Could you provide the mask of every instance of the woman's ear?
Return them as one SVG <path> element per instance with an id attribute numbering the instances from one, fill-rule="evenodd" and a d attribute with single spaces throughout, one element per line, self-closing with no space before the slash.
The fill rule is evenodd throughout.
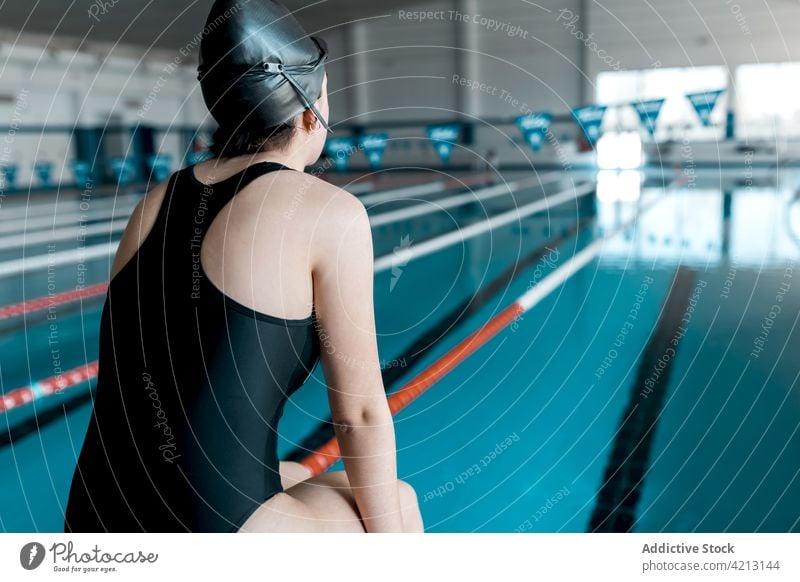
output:
<path id="1" fill-rule="evenodd" d="M 319 122 L 315 114 L 311 109 L 308 109 L 303 112 L 301 121 L 302 125 L 306 132 L 310 133 L 318 128 Z"/>

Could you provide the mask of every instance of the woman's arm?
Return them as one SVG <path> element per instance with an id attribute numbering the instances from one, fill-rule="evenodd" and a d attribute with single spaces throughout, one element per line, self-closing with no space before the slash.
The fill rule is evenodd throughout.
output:
<path id="1" fill-rule="evenodd" d="M 321 249 L 313 266 L 314 301 L 321 347 L 321 359 L 327 383 L 331 412 L 347 475 L 367 532 L 403 532 L 397 481 L 395 441 L 393 423 L 384 390 L 377 348 L 373 304 L 373 252 L 370 223 L 363 205 L 349 194 L 341 193 L 328 207 L 315 238 L 315 247 Z"/>

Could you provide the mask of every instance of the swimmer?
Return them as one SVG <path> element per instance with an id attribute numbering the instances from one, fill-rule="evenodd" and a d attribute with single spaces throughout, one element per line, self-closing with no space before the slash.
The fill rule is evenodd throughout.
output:
<path id="1" fill-rule="evenodd" d="M 302 171 L 319 158 L 328 130 L 326 43 L 308 35 L 285 7 L 269 0 L 217 0 L 211 8 L 201 45 L 198 77 L 206 104 L 218 124 L 211 149 L 214 157 L 180 170 L 146 194 L 133 213 L 116 253 L 101 319 L 97 390 L 88 430 L 73 477 L 65 517 L 66 532 L 421 532 L 423 526 L 414 489 L 397 477 L 394 429 L 382 382 L 373 311 L 373 255 L 370 225 L 363 205 L 350 194 Z M 318 361 L 322 362 L 332 417 L 346 469 L 314 477 L 300 464 L 278 462 L 276 429 L 288 397 L 309 379 Z"/>

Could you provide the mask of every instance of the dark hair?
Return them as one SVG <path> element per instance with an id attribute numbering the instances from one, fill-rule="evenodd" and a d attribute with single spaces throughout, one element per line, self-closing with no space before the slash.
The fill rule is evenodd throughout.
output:
<path id="1" fill-rule="evenodd" d="M 231 131 L 221 126 L 213 133 L 212 144 L 208 149 L 217 157 L 228 158 L 283 148 L 289 143 L 296 133 L 296 127 L 290 122 L 273 127 L 265 128 L 257 132 L 243 128 L 238 128 Z"/>

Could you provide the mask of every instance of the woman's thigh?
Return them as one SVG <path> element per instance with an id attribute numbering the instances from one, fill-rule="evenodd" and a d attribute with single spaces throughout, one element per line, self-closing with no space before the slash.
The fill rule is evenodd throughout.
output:
<path id="1" fill-rule="evenodd" d="M 263 504 L 243 525 L 240 531 L 247 532 L 344 532 L 363 533 L 364 529 L 345 472 L 339 471 L 324 474 L 301 482 L 276 495 Z"/>

